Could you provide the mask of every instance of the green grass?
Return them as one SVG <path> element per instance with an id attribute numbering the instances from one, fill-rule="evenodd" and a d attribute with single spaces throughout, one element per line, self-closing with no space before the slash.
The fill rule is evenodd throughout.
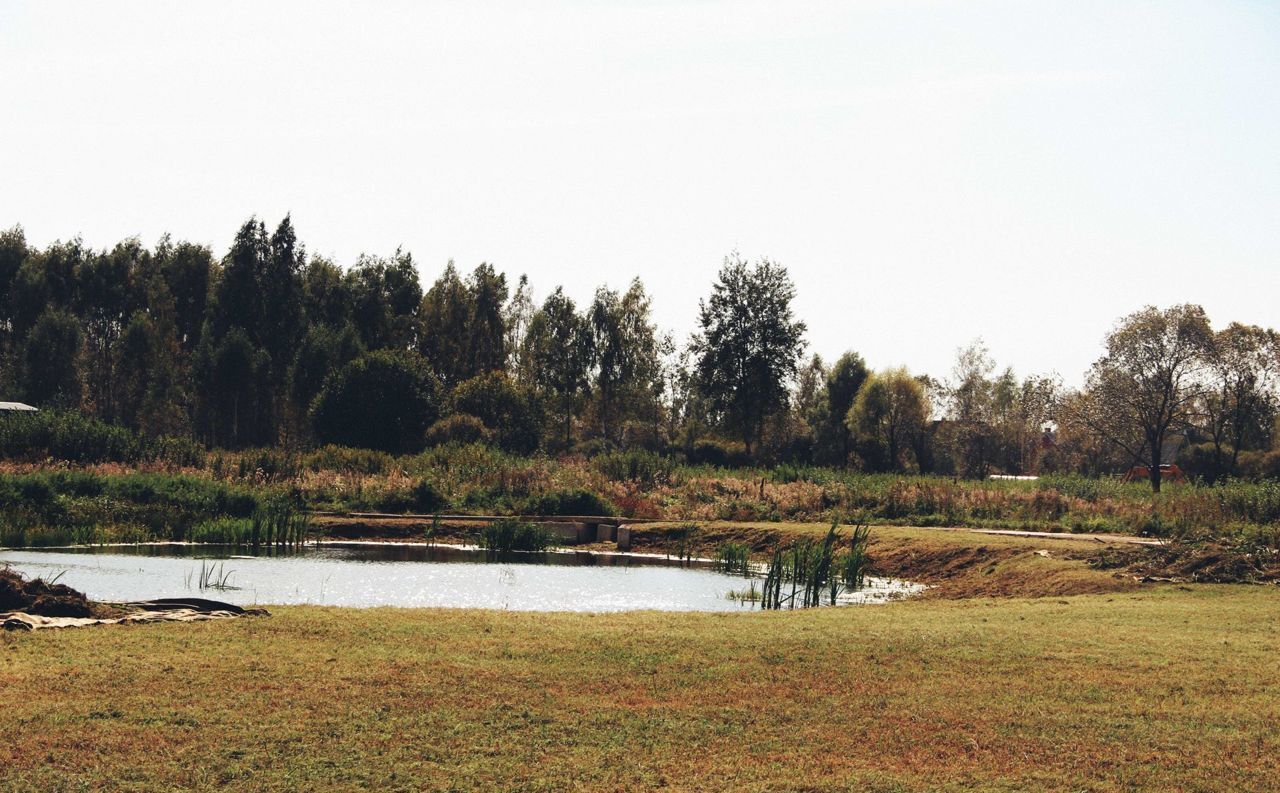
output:
<path id="1" fill-rule="evenodd" d="M 772 613 L 584 615 L 422 610 L 278 608 L 270 618 L 0 636 L 1 733 L 5 735 L 0 788 L 14 790 L 215 788 L 453 790 L 1000 790 L 1275 790 L 1280 781 L 1280 680 L 1273 672 L 1280 633 L 1280 592 L 1260 587 L 1164 588 L 1136 593 L 1033 600 L 915 601 L 886 606 Z"/>

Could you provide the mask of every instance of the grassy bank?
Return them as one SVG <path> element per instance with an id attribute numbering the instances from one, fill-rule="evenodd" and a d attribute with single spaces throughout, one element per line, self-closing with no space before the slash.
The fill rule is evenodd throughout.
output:
<path id="1" fill-rule="evenodd" d="M 206 454 L 195 466 L 157 460 L 123 463 L 10 462 L 0 465 L 0 544 L 47 544 L 57 539 L 182 539 L 198 534 L 219 535 L 218 520 L 244 519 L 263 503 L 286 495 L 300 506 L 318 510 L 432 513 L 581 515 L 600 514 L 678 521 L 824 522 L 833 518 L 879 525 L 955 526 L 1180 537 L 1206 535 L 1273 549 L 1280 547 L 1280 481 L 1232 482 L 1217 486 L 1171 485 L 1154 497 L 1145 484 L 1053 475 L 1037 481 L 968 481 L 937 477 L 872 474 L 820 468 L 727 469 L 676 464 L 673 460 L 646 453 L 617 453 L 594 458 L 519 457 L 481 446 L 453 446 L 404 457 L 332 447 L 297 455 L 275 450 Z M 225 501 L 254 501 L 248 512 L 225 508 Z"/>
<path id="2" fill-rule="evenodd" d="M 1274 790 L 1280 783 L 1280 683 L 1272 671 L 1280 600 L 1274 588 L 1204 587 L 1189 591 L 1168 587 L 1134 593 L 1038 600 L 928 601 L 803 613 L 556 615 L 461 611 L 278 609 L 270 619 L 0 636 L 0 681 L 6 693 L 0 787 L 17 790 L 213 788 L 228 785 L 279 790 L 306 788 L 608 790 L 666 787 L 677 790 Z"/>

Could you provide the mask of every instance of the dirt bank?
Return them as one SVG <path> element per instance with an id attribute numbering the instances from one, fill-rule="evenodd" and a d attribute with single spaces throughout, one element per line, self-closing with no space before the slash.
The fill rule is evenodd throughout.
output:
<path id="1" fill-rule="evenodd" d="M 948 530 L 883 526 L 872 528 L 869 546 L 873 574 L 930 584 L 926 597 L 940 598 L 1057 596 L 1125 591 L 1139 586 L 1144 573 L 1130 570 L 1131 565 L 1145 558 L 1151 549 L 1127 543 L 1133 538 L 1076 537 L 1071 535 L 995 534 L 964 530 Z M 708 522 L 689 534 L 689 524 L 645 523 L 630 525 L 632 551 L 669 554 L 682 540 L 695 555 L 714 557 L 717 546 L 730 541 L 748 546 L 757 558 L 797 538 L 821 536 L 827 529 L 826 524 Z M 317 515 L 313 524 L 328 539 L 419 541 L 431 530 L 437 542 L 465 542 L 483 523 L 449 518 L 433 526 L 432 519 L 421 517 L 384 517 Z M 1111 566 L 1090 563 L 1104 549 L 1125 548 L 1127 562 Z M 615 550 L 612 542 L 578 547 L 587 550 Z"/>
<path id="2" fill-rule="evenodd" d="M 19 611 L 47 617 L 69 617 L 86 618 L 98 616 L 109 616 L 110 608 L 100 607 L 88 600 L 84 594 L 67 586 L 46 582 L 40 578 L 28 580 L 9 568 L 0 568 L 0 612 L 14 612 Z"/>

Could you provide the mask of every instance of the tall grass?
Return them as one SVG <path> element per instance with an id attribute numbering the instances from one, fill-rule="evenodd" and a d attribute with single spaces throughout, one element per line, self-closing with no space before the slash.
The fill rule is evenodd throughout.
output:
<path id="1" fill-rule="evenodd" d="M 292 547 L 301 547 L 305 542 L 310 528 L 310 515 L 298 510 L 288 497 L 277 497 L 261 505 L 251 518 L 248 542 L 254 549 L 263 546 Z"/>
<path id="2" fill-rule="evenodd" d="M 745 577 L 751 575 L 750 549 L 747 545 L 735 542 L 724 542 L 717 546 L 715 558 L 717 570 L 728 574 L 739 574 Z"/>
<path id="3" fill-rule="evenodd" d="M 968 481 L 936 476 L 904 476 L 795 465 L 766 468 L 733 468 L 680 464 L 674 458 L 643 451 L 609 452 L 590 459 L 516 455 L 482 445 L 446 445 L 403 457 L 330 446 L 299 455 L 273 449 L 174 455 L 198 462 L 198 471 L 175 476 L 169 463 L 146 462 L 162 442 L 141 440 L 124 431 L 77 416 L 48 414 L 36 419 L 0 416 L 0 451 L 10 456 L 0 467 L 0 515 L 16 503 L 23 513 L 0 520 L 0 535 L 26 543 L 51 538 L 68 519 L 96 527 L 96 535 L 109 538 L 149 534 L 158 539 L 183 539 L 203 523 L 228 518 L 250 519 L 262 501 L 279 491 L 296 490 L 307 509 L 445 512 L 515 516 L 610 514 L 681 521 L 822 521 L 837 513 L 867 523 L 1185 536 L 1237 537 L 1280 522 L 1280 481 L 1229 481 L 1213 486 L 1171 484 L 1154 497 L 1145 484 L 1053 473 L 1036 481 Z M 33 477 L 21 483 L 7 481 L 9 476 Z"/>
<path id="4" fill-rule="evenodd" d="M 516 552 L 542 552 L 553 546 L 555 536 L 543 525 L 521 521 L 506 519 L 487 523 L 479 532 L 477 538 L 477 545 L 492 556 L 506 556 Z"/>

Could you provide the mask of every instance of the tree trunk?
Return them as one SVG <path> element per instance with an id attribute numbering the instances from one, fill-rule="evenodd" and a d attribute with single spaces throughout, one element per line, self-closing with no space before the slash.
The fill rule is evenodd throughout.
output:
<path id="1" fill-rule="evenodd" d="M 1149 478 L 1153 493 L 1159 493 L 1161 490 L 1161 482 L 1162 478 L 1160 465 L 1161 459 L 1162 443 L 1154 441 L 1152 442 L 1151 461 L 1149 468 Z"/>

